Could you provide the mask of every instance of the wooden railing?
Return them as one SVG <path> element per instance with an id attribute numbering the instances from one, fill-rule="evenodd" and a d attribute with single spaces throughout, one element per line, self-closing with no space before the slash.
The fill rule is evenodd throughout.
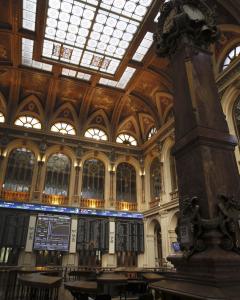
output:
<path id="1" fill-rule="evenodd" d="M 43 194 L 42 197 L 42 203 L 46 204 L 55 205 L 67 205 L 69 201 L 68 198 L 68 197 L 60 195 L 55 195 Z"/>
<path id="2" fill-rule="evenodd" d="M 30 197 L 30 193 L 28 192 L 19 192 L 8 190 L 4 190 L 4 188 L 1 192 L 1 199 L 9 201 L 15 201 L 24 202 L 28 202 Z"/>
<path id="3" fill-rule="evenodd" d="M 89 208 L 104 208 L 104 200 L 94 199 L 88 199 L 82 198 L 80 201 L 80 207 Z"/>
<path id="4" fill-rule="evenodd" d="M 132 203 L 134 202 L 117 201 L 116 202 L 116 209 L 119 210 L 133 211 L 137 211 L 137 204 L 136 202 Z"/>

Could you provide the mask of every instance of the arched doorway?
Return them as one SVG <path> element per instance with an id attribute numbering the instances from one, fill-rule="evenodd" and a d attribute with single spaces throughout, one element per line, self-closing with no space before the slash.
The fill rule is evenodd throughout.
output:
<path id="1" fill-rule="evenodd" d="M 148 232 L 148 260 L 149 266 L 154 267 L 158 267 L 162 266 L 163 259 L 162 244 L 162 238 L 161 227 L 159 221 L 155 219 L 154 219 L 150 222 Z"/>

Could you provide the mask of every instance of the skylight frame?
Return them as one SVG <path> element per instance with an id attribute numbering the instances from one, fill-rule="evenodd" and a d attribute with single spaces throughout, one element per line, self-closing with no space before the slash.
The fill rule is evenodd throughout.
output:
<path id="1" fill-rule="evenodd" d="M 91 75 L 86 73 L 80 72 L 73 70 L 65 68 L 62 68 L 62 75 L 68 77 L 79 79 L 87 81 L 90 81 L 92 76 Z"/>
<path id="2" fill-rule="evenodd" d="M 153 43 L 153 33 L 149 31 L 148 31 L 143 38 L 135 53 L 132 58 L 133 60 L 141 62 L 144 58 L 148 52 L 151 47 Z"/>
<path id="3" fill-rule="evenodd" d="M 36 16 L 37 4 L 37 0 L 23 0 L 22 3 L 22 26 L 23 28 L 31 31 L 35 31 L 36 23 Z"/>
<path id="4" fill-rule="evenodd" d="M 37 54 L 44 59 L 49 59 L 57 61 L 63 64 L 73 64 L 76 66 L 89 69 L 111 75 L 115 75 L 120 65 L 126 54 L 131 46 L 131 43 L 135 36 L 138 32 L 141 26 L 142 22 L 146 16 L 149 8 L 150 8 L 154 0 L 139 0 L 139 2 L 133 5 L 145 5 L 144 14 L 139 18 L 131 16 L 127 16 L 127 13 L 123 16 L 119 16 L 116 10 L 107 11 L 107 6 L 110 2 L 112 6 L 117 2 L 117 6 L 121 1 L 107 0 L 102 0 L 100 4 L 99 1 L 91 0 L 78 0 L 77 2 L 86 7 L 92 6 L 96 10 L 92 24 L 91 32 L 93 33 L 93 21 L 96 25 L 96 20 L 98 15 L 102 12 L 112 17 L 114 15 L 119 17 L 117 18 L 124 18 L 129 20 L 128 25 L 131 25 L 132 30 L 135 24 L 136 26 L 134 30 L 133 29 L 133 34 L 128 42 L 126 49 L 119 54 L 121 55 L 109 55 L 113 52 L 102 51 L 102 52 L 98 50 L 95 54 L 100 57 L 99 60 L 104 62 L 108 60 L 112 61 L 114 58 L 111 68 L 97 67 L 92 66 L 91 64 L 93 60 L 93 48 L 91 48 L 89 43 L 90 39 L 90 33 L 88 33 L 87 38 L 87 42 L 85 41 L 82 45 L 81 50 L 78 44 L 78 49 L 79 53 L 77 58 L 74 62 L 70 60 L 66 60 L 60 59 L 60 56 L 56 57 L 52 57 L 51 52 L 53 49 L 53 45 L 49 46 L 47 50 L 42 49 L 42 53 Z M 59 43 L 66 48 L 68 47 L 77 49 L 76 45 L 70 43 L 66 43 L 66 41 L 57 41 L 55 34 L 51 40 L 51 41 L 55 43 Z M 50 37 L 46 38 L 46 26 L 47 18 L 45 21 L 43 36 L 44 35 L 43 41 L 50 41 Z M 76 4 L 76 0 L 72 0 L 68 2 L 73 2 L 74 6 Z M 58 2 L 62 3 L 67 0 L 58 0 Z M 50 7 L 47 2 L 47 13 Z M 132 3 L 137 1 L 129 1 L 123 0 L 126 2 L 130 2 Z M 59 16 L 59 12 L 55 19 L 56 21 Z M 69 32 L 69 23 L 66 28 Z M 96 6 L 99 2 L 99 5 L 96 9 Z M 85 63 L 83 59 L 83 58 L 85 58 Z M 86 54 L 84 57 L 84 53 Z M 76 36 L 75 41 L 76 43 Z M 46 43 L 45 46 L 46 49 Z"/>

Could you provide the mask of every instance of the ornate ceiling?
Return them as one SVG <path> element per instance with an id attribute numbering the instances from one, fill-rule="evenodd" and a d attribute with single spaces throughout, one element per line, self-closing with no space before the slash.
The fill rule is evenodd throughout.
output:
<path id="1" fill-rule="evenodd" d="M 156 26 L 155 20 L 162 0 L 101 1 L 91 0 L 28 0 L 24 1 L 6 0 L 0 0 L 0 94 L 2 110 L 6 115 L 6 121 L 9 126 L 13 125 L 17 116 L 27 113 L 36 116 L 42 123 L 43 130 L 50 130 L 52 123 L 57 120 L 70 122 L 75 127 L 78 135 L 83 135 L 88 128 L 94 126 L 105 130 L 110 137 L 110 141 L 114 141 L 119 133 L 127 132 L 135 137 L 140 145 L 146 141 L 149 130 L 153 127 L 160 128 L 172 115 L 172 89 L 171 76 L 167 60 L 156 57 L 151 40 Z M 216 71 L 218 62 L 222 60 L 226 47 L 240 39 L 240 31 L 236 12 L 240 9 L 236 1 L 227 1 L 221 0 L 212 2 L 218 5 L 219 23 L 223 28 L 222 38 L 214 50 L 216 61 Z M 104 36 L 94 42 L 91 39 L 100 27 L 102 36 L 107 27 L 115 26 L 121 21 L 116 29 L 121 30 L 120 25 L 129 26 L 118 33 L 120 37 L 114 40 L 113 31 L 108 37 Z M 81 40 L 79 31 L 72 37 L 69 31 L 80 30 L 83 25 L 79 24 L 84 18 L 83 11 L 87 6 L 91 12 L 86 18 L 88 34 L 82 44 L 76 42 Z M 56 38 L 58 28 L 50 27 L 51 23 L 68 27 L 65 37 Z M 68 3 L 69 16 L 65 15 L 67 25 L 60 18 L 63 1 Z M 79 3 L 83 13 L 75 20 L 75 27 L 70 25 L 75 4 L 76 17 L 80 13 L 81 9 L 76 8 Z M 84 51 L 91 52 L 92 57 L 88 61 L 88 65 L 84 65 L 83 60 Z M 48 52 L 44 51 L 44 40 L 51 40 L 52 48 Z M 116 69 L 110 68 L 111 60 L 119 60 Z M 75 48 L 81 51 L 82 56 L 77 57 Z M 101 13 L 106 17 L 104 22 L 100 20 Z M 121 41 L 125 41 L 125 48 L 119 46 Z M 114 42 L 118 43 L 113 52 Z M 115 25 L 106 25 L 112 21 Z M 101 53 L 101 47 L 105 48 Z M 50 58 L 54 52 L 55 56 Z"/>

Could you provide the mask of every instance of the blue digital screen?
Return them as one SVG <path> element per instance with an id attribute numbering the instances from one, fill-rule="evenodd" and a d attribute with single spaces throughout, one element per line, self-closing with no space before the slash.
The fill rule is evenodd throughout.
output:
<path id="1" fill-rule="evenodd" d="M 35 211 L 39 212 L 60 213 L 67 214 L 95 216 L 110 217 L 128 218 L 135 219 L 141 219 L 143 218 L 143 214 L 139 213 L 124 211 L 101 210 L 95 209 L 88 209 L 72 207 L 68 207 L 56 206 L 40 204 L 17 202 L 12 202 L 1 200 L 0 201 L 0 208 L 17 209 Z"/>
<path id="2" fill-rule="evenodd" d="M 181 251 L 180 246 L 181 245 L 177 242 L 172 242 L 172 247 L 175 252 L 180 252 Z"/>

